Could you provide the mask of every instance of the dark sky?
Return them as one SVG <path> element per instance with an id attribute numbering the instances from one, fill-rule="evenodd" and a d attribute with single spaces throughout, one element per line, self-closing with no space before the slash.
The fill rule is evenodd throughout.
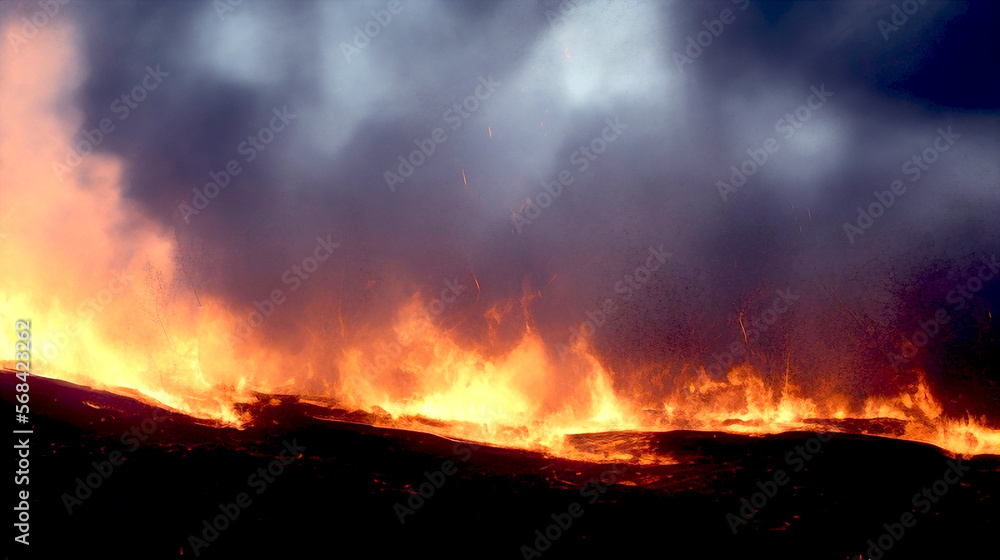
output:
<path id="1" fill-rule="evenodd" d="M 266 336 L 293 349 L 302 332 L 326 321 L 316 309 L 342 308 L 350 333 L 329 343 L 338 346 L 391 321 L 399 304 L 419 289 L 428 301 L 451 279 L 480 282 L 479 299 L 464 296 L 441 317 L 472 343 L 485 344 L 484 311 L 535 293 L 527 307 L 544 339 L 554 346 L 611 297 L 619 311 L 596 333 L 595 344 L 610 365 L 638 370 L 651 363 L 706 364 L 743 336 L 737 320 L 759 318 L 783 288 L 801 296 L 752 346 L 754 364 L 782 375 L 787 362 L 805 372 L 826 370 L 848 387 L 874 389 L 897 378 L 887 355 L 947 301 L 950 290 L 976 274 L 978 260 L 1000 251 L 1000 126 L 997 63 L 1000 2 L 590 2 L 556 2 L 404 2 L 385 25 L 370 22 L 389 2 L 244 2 L 220 16 L 217 1 L 129 2 L 73 0 L 65 14 L 81 23 L 89 74 L 79 93 L 88 129 L 112 115 L 112 102 L 141 83 L 148 65 L 168 73 L 100 148 L 125 160 L 129 198 L 166 227 L 175 227 L 186 274 L 198 291 L 222 297 L 243 314 L 327 233 L 342 243 L 333 267 L 322 269 L 265 327 Z M 997 380 L 995 310 L 1000 284 L 987 283 L 915 360 L 939 380 L 957 368 Z M 179 208 L 233 159 L 242 170 L 206 208 L 186 222 Z M 626 302 L 614 288 L 660 245 L 673 256 Z M 404 182 L 390 189 L 384 177 L 440 127 L 447 137 Z M 564 170 L 573 182 L 518 233 L 513 214 L 534 215 L 524 204 Z M 868 228 L 850 238 L 843 224 L 858 225 L 858 207 L 867 208 L 898 179 L 907 187 Z M 239 147 L 284 108 L 295 116 L 251 162 Z M 719 185 L 749 157 L 748 152 L 768 157 L 737 191 L 721 197 Z M 378 35 L 347 56 L 344 48 L 367 23 Z M 589 144 L 604 150 L 583 168 L 578 150 Z M 33 3 L 7 5 L 7 18 L 35 9 Z M 923 169 L 903 164 L 922 153 L 935 159 Z M 605 127 L 616 118 L 626 126 L 612 142 Z M 448 109 L 463 101 L 476 107 L 460 117 Z M 833 93 L 820 101 L 811 88 Z"/>

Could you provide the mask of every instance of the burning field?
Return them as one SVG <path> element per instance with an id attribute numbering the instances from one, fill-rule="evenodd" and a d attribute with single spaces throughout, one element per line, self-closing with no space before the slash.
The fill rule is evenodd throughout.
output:
<path id="1" fill-rule="evenodd" d="M 994 76 L 983 77 L 997 50 L 998 6 L 982 3 L 611 2 L 584 0 L 529 2 L 51 2 L 4 3 L 0 79 L 0 397 L 11 404 L 14 476 L 10 557 L 268 558 L 291 554 L 387 557 L 422 552 L 504 558 L 681 556 L 856 559 L 982 557 L 997 528 L 1000 485 L 1000 330 L 991 313 L 1000 296 L 1000 130 Z"/>

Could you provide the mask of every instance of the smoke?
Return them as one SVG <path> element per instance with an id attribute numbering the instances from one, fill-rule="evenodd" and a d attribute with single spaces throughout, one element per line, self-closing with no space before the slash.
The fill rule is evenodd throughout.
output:
<path id="1" fill-rule="evenodd" d="M 82 132 L 111 117 L 118 126 L 88 158 L 115 156 L 122 161 L 124 197 L 164 231 L 174 230 L 181 273 L 172 276 L 170 290 L 219 301 L 237 320 L 246 321 L 279 289 L 285 298 L 249 336 L 326 378 L 339 352 L 388 328 L 412 297 L 429 306 L 450 281 L 470 286 L 434 320 L 467 344 L 508 350 L 529 320 L 554 353 L 610 298 L 618 309 L 593 331 L 592 344 L 623 383 L 689 367 L 710 367 L 741 347 L 752 363 L 780 377 L 790 367 L 807 387 L 876 391 L 899 380 L 889 355 L 917 322 L 931 316 L 978 259 L 997 252 L 998 107 L 991 65 L 999 7 L 986 3 L 849 2 L 757 3 L 743 0 L 690 3 L 567 0 L 538 2 L 343 2 L 139 3 L 73 2 L 55 16 L 80 25 L 81 54 L 90 70 L 77 101 L 83 108 Z M 982 349 L 998 334 L 986 311 L 997 301 L 997 284 L 987 284 L 960 318 L 909 362 L 952 382 L 944 356 L 963 355 L 983 379 L 998 379 Z M 170 74 L 120 121 L 113 104 L 142 84 L 149 66 Z M 672 257 L 626 298 L 623 287 L 659 246 Z M 314 272 L 285 274 L 308 259 L 326 236 L 341 245 Z M 780 288 L 802 298 L 770 324 L 764 315 Z M 905 163 L 930 152 L 942 129 L 959 137 L 911 173 Z M 898 179 L 907 187 L 877 216 L 861 217 Z M 37 7 L 24 2 L 4 15 L 15 30 Z M 517 327 L 495 331 L 486 317 L 492 308 Z M 272 118 L 282 109 L 296 116 L 277 131 Z M 753 345 L 744 335 L 762 317 Z"/>

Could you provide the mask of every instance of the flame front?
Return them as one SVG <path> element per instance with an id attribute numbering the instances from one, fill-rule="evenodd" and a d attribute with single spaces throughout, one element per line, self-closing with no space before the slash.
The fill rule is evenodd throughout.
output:
<path id="1" fill-rule="evenodd" d="M 63 161 L 83 121 L 80 113 L 52 109 L 66 106 L 84 78 L 72 29 L 53 24 L 18 52 L 5 44 L 0 71 L 0 171 L 2 178 L 0 257 L 7 266 L 0 287 L 0 344 L 13 348 L 13 320 L 31 319 L 34 334 L 33 369 L 46 375 L 108 389 L 133 391 L 188 414 L 239 424 L 236 403 L 250 398 L 250 391 L 277 391 L 332 398 L 343 407 L 378 412 L 379 422 L 456 437 L 586 459 L 667 460 L 609 454 L 595 457 L 570 448 L 564 436 L 582 432 L 687 429 L 756 434 L 820 429 L 822 420 L 894 419 L 904 427 L 895 437 L 931 443 L 957 454 L 1000 453 L 1000 434 L 983 419 L 949 419 L 920 378 L 896 396 L 855 403 L 844 394 L 802 395 L 787 373 L 779 384 L 747 368 L 734 368 L 723 381 L 711 378 L 703 369 L 684 368 L 672 376 L 667 365 L 645 373 L 649 379 L 669 379 L 657 387 L 628 385 L 621 380 L 637 377 L 609 370 L 585 343 L 576 344 L 566 359 L 554 358 L 526 312 L 512 319 L 503 310 L 489 310 L 486 320 L 493 326 L 511 320 L 524 322 L 520 341 L 503 351 L 466 344 L 419 312 L 422 297 L 417 293 L 401 311 L 392 329 L 372 337 L 384 345 L 356 344 L 334 349 L 318 333 L 294 359 L 262 343 L 231 344 L 237 323 L 228 302 L 187 289 L 174 232 L 145 217 L 123 194 L 121 160 L 94 152 L 69 172 L 59 173 L 52 164 Z"/>
<path id="2" fill-rule="evenodd" d="M 448 423 L 441 433 L 502 445 L 542 449 L 571 454 L 564 446 L 563 436 L 570 433 L 638 429 L 642 426 L 637 420 L 641 415 L 638 407 L 617 395 L 612 385 L 612 376 L 593 356 L 582 354 L 575 370 L 570 371 L 553 363 L 541 339 L 528 324 L 519 343 L 506 354 L 491 357 L 482 352 L 463 348 L 419 311 L 420 301 L 416 298 L 402 311 L 388 347 L 350 350 L 340 365 L 341 383 L 336 394 L 352 407 L 364 409 L 376 406 L 398 419 L 426 418 Z M 488 314 L 496 322 L 504 319 L 496 311 Z M 382 368 L 379 360 L 390 361 Z"/>
<path id="3" fill-rule="evenodd" d="M 902 431 L 877 435 L 930 443 L 957 454 L 1000 454 L 1000 430 L 990 428 L 986 419 L 947 418 L 921 375 L 894 397 L 867 399 L 855 407 L 844 393 L 806 398 L 787 377 L 779 384 L 770 383 L 747 366 L 731 369 L 725 380 L 714 380 L 701 368 L 688 370 L 673 379 L 665 392 L 644 386 L 635 391 L 617 390 L 613 381 L 619 376 L 603 367 L 598 357 L 582 342 L 572 349 L 572 356 L 564 361 L 551 359 L 540 337 L 528 326 L 519 344 L 506 355 L 489 358 L 474 350 L 466 350 L 426 319 L 400 320 L 395 335 L 401 349 L 390 367 L 372 367 L 386 351 L 372 348 L 367 358 L 362 350 L 349 351 L 340 367 L 342 384 L 336 394 L 353 407 L 365 409 L 375 406 L 391 415 L 394 425 L 513 447 L 533 448 L 565 456 L 589 459 L 625 459 L 621 456 L 592 457 L 568 447 L 564 438 L 567 434 L 591 432 L 682 429 L 750 434 L 765 434 L 799 430 L 845 431 L 843 420 L 896 420 Z M 651 377 L 669 378 L 670 367 L 663 367 Z M 420 317 L 412 308 L 400 314 L 404 317 Z M 444 425 L 418 421 L 422 419 L 440 420 Z M 651 457 L 630 457 L 641 461 Z"/>

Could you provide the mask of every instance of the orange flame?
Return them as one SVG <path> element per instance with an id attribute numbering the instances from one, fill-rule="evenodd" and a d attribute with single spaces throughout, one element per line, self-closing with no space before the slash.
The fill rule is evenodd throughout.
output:
<path id="1" fill-rule="evenodd" d="M 355 409 L 383 411 L 381 422 L 456 437 L 592 460 L 670 461 L 663 457 L 585 453 L 568 445 L 565 435 L 579 432 L 688 429 L 757 434 L 796 430 L 844 430 L 848 419 L 893 421 L 900 429 L 884 435 L 929 443 L 959 454 L 1000 453 L 1000 432 L 981 419 L 948 419 L 922 379 L 893 398 L 870 399 L 854 407 L 847 396 L 834 394 L 805 397 L 791 381 L 775 386 L 747 367 L 735 367 L 722 382 L 697 369 L 679 376 L 657 375 L 671 386 L 657 397 L 648 387 L 625 390 L 615 382 L 629 377 L 607 369 L 582 339 L 561 357 L 551 355 L 526 313 L 520 341 L 502 352 L 466 347 L 424 313 L 419 293 L 403 308 L 387 337 L 392 352 L 360 344 L 330 353 L 328 341 L 318 334 L 303 343 L 311 360 L 290 364 L 290 358 L 252 340 L 234 344 L 237 321 L 225 302 L 174 287 L 185 285 L 176 264 L 179 255 L 174 232 L 148 220 L 123 196 L 121 160 L 93 152 L 59 181 L 51 164 L 66 159 L 66 148 L 83 122 L 81 115 L 57 116 L 50 110 L 83 83 L 72 29 L 52 23 L 16 54 L 6 45 L 0 59 L 0 170 L 2 182 L 0 260 L 18 265 L 3 275 L 0 291 L 0 321 L 9 326 L 20 317 L 33 320 L 33 371 L 97 387 L 136 391 L 190 415 L 240 423 L 235 405 L 255 391 L 330 397 Z M 494 333 L 509 313 L 493 307 L 484 316 Z M 0 344 L 9 349 L 14 345 L 13 328 L 0 328 Z"/>

